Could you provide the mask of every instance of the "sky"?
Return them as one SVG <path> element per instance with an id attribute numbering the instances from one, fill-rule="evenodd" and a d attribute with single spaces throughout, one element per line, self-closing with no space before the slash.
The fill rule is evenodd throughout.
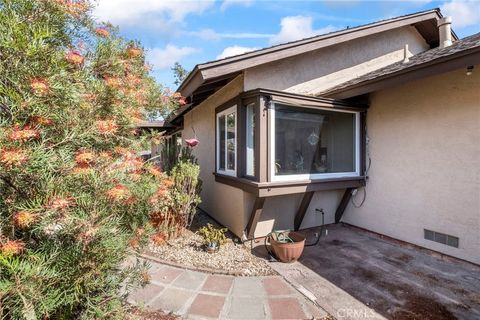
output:
<path id="1" fill-rule="evenodd" d="M 140 40 L 145 49 L 148 63 L 153 66 L 152 75 L 163 85 L 175 90 L 173 73 L 171 69 L 175 62 L 179 62 L 189 72 L 198 64 L 274 45 L 360 25 L 433 8 L 440 8 L 444 15 L 452 16 L 452 27 L 460 38 L 480 32 L 480 0 L 450 0 L 440 1 L 420 0 L 398 1 L 363 1 L 359 0 L 339 1 L 309 0 L 311 1 L 227 0 L 97 0 L 97 6 L 94 10 L 94 15 L 101 21 L 109 21 L 120 28 L 120 33 L 127 38 Z"/>

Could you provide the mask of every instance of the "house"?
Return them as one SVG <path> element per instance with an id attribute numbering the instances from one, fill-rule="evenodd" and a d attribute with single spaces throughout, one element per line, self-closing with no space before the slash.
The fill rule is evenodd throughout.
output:
<path id="1" fill-rule="evenodd" d="M 451 19 L 442 15 L 438 8 L 326 34 L 197 65 L 178 89 L 190 102 L 168 120 L 166 134 L 185 139 L 196 137 L 201 142 L 193 149 L 200 165 L 203 184 L 201 208 L 244 240 L 264 236 L 274 229 L 301 229 L 320 225 L 322 220 L 316 209 L 324 209 L 326 223 L 343 222 L 449 255 L 480 264 L 480 33 L 460 40 L 450 28 Z"/>

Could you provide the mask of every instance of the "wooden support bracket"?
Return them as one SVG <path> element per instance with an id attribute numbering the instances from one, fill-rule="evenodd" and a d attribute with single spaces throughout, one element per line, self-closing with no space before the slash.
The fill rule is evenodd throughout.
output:
<path id="1" fill-rule="evenodd" d="M 265 198 L 263 197 L 257 197 L 255 200 L 253 208 L 246 229 L 246 233 L 247 239 L 253 239 L 255 230 L 260 217 L 262 212 L 265 200 Z"/>
<path id="2" fill-rule="evenodd" d="M 298 210 L 295 216 L 294 225 L 294 231 L 298 231 L 300 227 L 305 216 L 307 210 L 314 194 L 314 192 L 306 192 L 303 197 L 302 201 Z"/>
<path id="3" fill-rule="evenodd" d="M 352 190 L 355 188 L 347 188 L 346 190 L 335 213 L 335 223 L 339 223 L 348 204 L 352 196 Z"/>

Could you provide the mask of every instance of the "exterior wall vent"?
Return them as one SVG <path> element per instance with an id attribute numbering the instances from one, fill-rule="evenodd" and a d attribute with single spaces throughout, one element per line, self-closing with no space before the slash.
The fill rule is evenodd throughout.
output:
<path id="1" fill-rule="evenodd" d="M 459 247 L 459 238 L 457 237 L 438 232 L 425 229 L 424 230 L 424 237 L 425 239 L 440 243 L 446 245 L 451 246 L 457 248 Z"/>

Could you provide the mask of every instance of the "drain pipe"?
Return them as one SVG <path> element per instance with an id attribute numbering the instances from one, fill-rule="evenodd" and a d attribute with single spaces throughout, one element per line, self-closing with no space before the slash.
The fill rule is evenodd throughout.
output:
<path id="1" fill-rule="evenodd" d="M 437 21 L 437 25 L 439 33 L 439 46 L 440 48 L 444 48 L 450 46 L 452 43 L 451 28 L 452 18 L 450 17 L 443 17 Z"/>

